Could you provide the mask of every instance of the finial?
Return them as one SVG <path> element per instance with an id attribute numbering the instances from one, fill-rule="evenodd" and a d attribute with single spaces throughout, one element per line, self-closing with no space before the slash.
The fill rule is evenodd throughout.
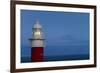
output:
<path id="1" fill-rule="evenodd" d="M 41 26 L 39 22 L 39 19 L 36 19 L 36 23 L 34 24 L 33 28 L 41 28 Z"/>
<path id="2" fill-rule="evenodd" d="M 39 19 L 37 17 L 36 22 L 36 24 L 39 24 Z"/>

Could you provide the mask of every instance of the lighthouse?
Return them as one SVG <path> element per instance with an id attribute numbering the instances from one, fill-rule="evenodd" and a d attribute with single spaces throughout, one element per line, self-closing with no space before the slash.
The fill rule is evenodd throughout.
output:
<path id="1" fill-rule="evenodd" d="M 39 22 L 38 20 L 37 20 L 32 29 L 32 38 L 29 39 L 31 43 L 31 62 L 42 62 L 43 60 L 43 54 L 44 44 L 44 40 L 43 36 L 42 27 Z"/>

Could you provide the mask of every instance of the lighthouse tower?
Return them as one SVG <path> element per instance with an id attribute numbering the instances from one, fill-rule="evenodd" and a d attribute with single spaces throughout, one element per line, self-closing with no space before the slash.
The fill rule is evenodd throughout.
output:
<path id="1" fill-rule="evenodd" d="M 43 35 L 42 28 L 38 20 L 37 20 L 32 29 L 32 37 L 33 38 L 29 39 L 31 43 L 31 62 L 42 62 L 43 60 L 43 54 L 44 44 L 44 40 Z"/>

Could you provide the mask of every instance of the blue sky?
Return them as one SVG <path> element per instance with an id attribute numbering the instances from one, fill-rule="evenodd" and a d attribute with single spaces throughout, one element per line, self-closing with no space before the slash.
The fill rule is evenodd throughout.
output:
<path id="1" fill-rule="evenodd" d="M 27 10 L 21 10 L 21 56 L 29 56 L 31 55 L 30 50 L 31 52 L 30 44 L 28 39 L 32 36 L 32 28 L 35 23 L 37 18 L 38 18 L 39 21 L 43 29 L 44 34 L 45 38 L 45 41 L 44 56 L 63 55 L 76 55 L 85 54 L 89 54 L 89 13 L 85 13 L 71 12 L 63 12 L 47 11 L 43 11 Z"/>

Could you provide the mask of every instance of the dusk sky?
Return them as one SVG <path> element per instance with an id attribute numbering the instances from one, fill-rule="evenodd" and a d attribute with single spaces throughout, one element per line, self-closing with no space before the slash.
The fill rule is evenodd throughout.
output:
<path id="1" fill-rule="evenodd" d="M 76 55 L 85 54 L 89 54 L 89 13 L 85 13 L 71 12 L 65 12 L 43 11 L 27 10 L 21 10 L 21 56 L 23 57 L 32 55 L 31 54 L 31 50 L 30 43 L 28 39 L 31 38 L 32 34 L 32 28 L 36 21 L 38 19 L 42 28 L 44 34 L 45 40 L 44 56 L 63 55 L 71 55 L 78 54 Z"/>

